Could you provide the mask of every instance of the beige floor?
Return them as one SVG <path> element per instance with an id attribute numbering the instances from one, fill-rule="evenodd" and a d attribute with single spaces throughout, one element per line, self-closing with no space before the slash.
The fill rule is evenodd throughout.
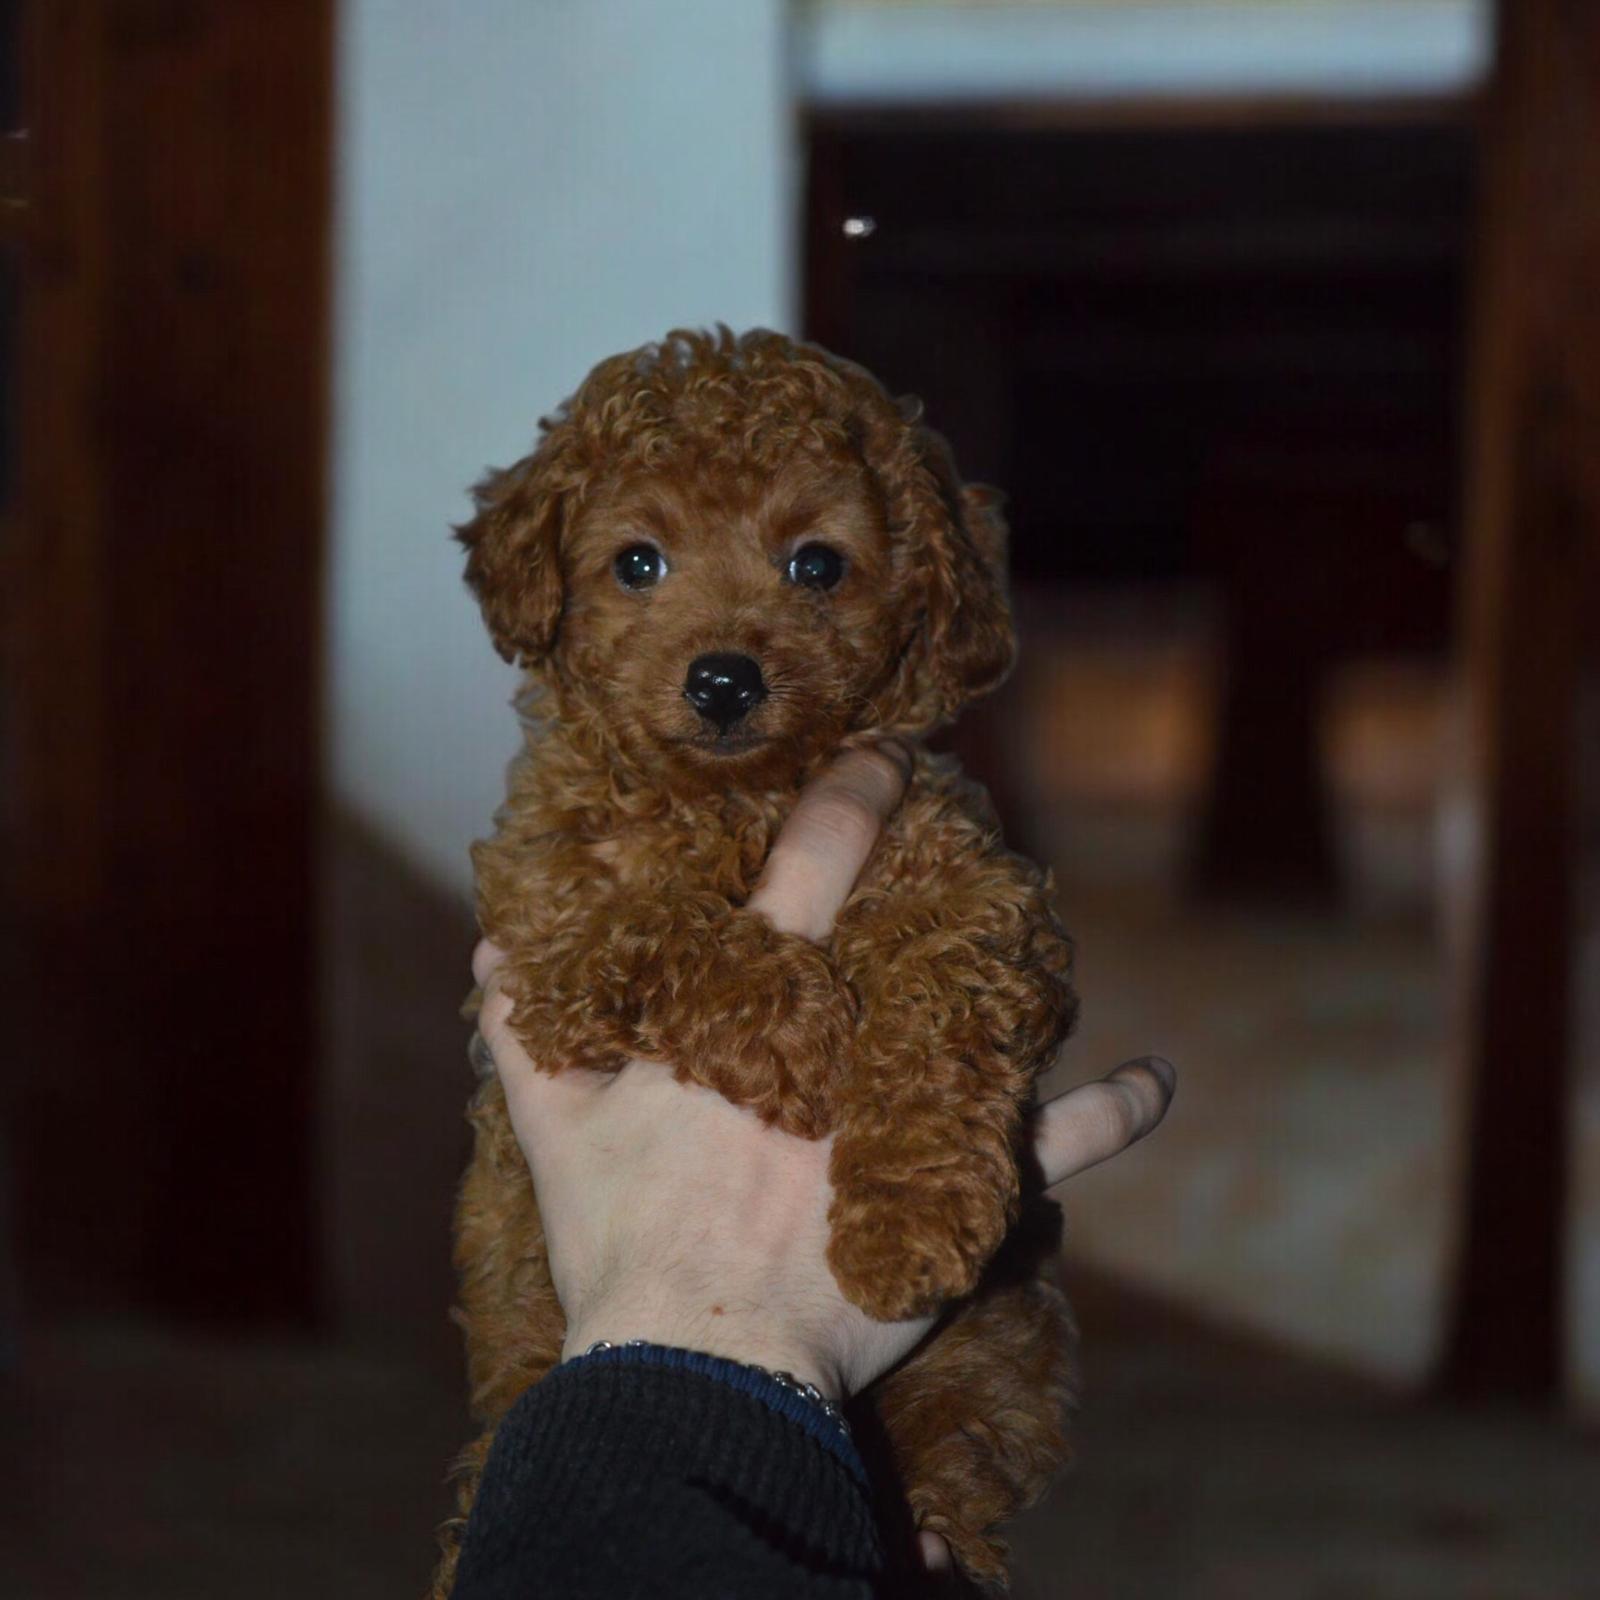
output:
<path id="1" fill-rule="evenodd" d="M 1260 1341 L 1221 1334 L 1154 1302 L 1078 1274 L 1076 1296 L 1085 1325 L 1087 1397 L 1078 1428 L 1079 1465 L 1014 1531 L 1017 1600 L 1509 1600 L 1572 1600 L 1600 1596 L 1600 1441 L 1527 1416 L 1462 1415 L 1413 1405 L 1327 1365 L 1298 1359 Z"/>

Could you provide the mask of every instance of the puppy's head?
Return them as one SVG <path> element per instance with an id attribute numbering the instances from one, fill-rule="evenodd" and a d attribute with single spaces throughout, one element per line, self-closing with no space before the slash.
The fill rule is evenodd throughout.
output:
<path id="1" fill-rule="evenodd" d="M 542 432 L 533 454 L 478 487 L 476 517 L 458 532 L 468 550 L 467 575 L 500 653 L 526 666 L 554 697 L 553 714 L 671 787 L 747 787 L 785 783 L 852 735 L 926 732 L 999 683 L 1011 665 L 1015 641 L 1003 590 L 1004 526 L 993 491 L 959 484 L 947 446 L 860 368 L 767 331 L 735 336 L 686 333 L 602 363 Z"/>

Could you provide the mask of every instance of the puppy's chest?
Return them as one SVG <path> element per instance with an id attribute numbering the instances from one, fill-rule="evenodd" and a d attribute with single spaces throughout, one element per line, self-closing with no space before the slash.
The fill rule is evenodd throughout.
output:
<path id="1" fill-rule="evenodd" d="M 613 880 L 626 893 L 644 895 L 710 893 L 742 906 L 753 892 L 790 805 L 775 803 L 769 810 L 728 820 L 711 816 L 692 828 L 651 822 L 619 829 L 615 835 L 590 846 Z M 858 876 L 851 900 L 920 894 L 979 855 L 976 833 L 962 817 L 952 829 L 948 816 L 930 817 L 926 797 L 914 791 L 892 817 Z"/>
<path id="2" fill-rule="evenodd" d="M 709 823 L 693 830 L 655 825 L 632 826 L 591 847 L 597 857 L 605 863 L 613 882 L 627 894 L 645 895 L 711 893 L 740 906 L 753 892 L 778 824 L 759 821 L 723 827 Z"/>

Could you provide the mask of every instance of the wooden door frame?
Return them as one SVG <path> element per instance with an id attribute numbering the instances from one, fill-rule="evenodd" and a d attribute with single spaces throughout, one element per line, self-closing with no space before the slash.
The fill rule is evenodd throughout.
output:
<path id="1" fill-rule="evenodd" d="M 1566 1291 L 1576 875 L 1577 723 L 1585 553 L 1600 524 L 1600 308 L 1600 13 L 1562 0 L 1501 0 L 1495 78 L 1487 109 L 1474 382 L 1469 422 L 1466 561 L 1462 597 L 1467 758 L 1455 804 L 1469 852 L 1455 978 L 1466 1155 L 1460 1231 L 1438 1383 L 1451 1396 L 1556 1402 L 1565 1387 Z"/>
<path id="2" fill-rule="evenodd" d="M 21 1070 L 10 1101 L 25 1289 L 32 1301 L 139 1306 L 209 1319 L 305 1321 L 314 1312 L 314 835 L 319 783 L 320 644 L 325 488 L 334 0 L 29 0 L 23 95 L 30 126 L 20 390 L 24 408 L 18 507 L 6 530 L 6 891 L 16 927 L 19 1006 L 8 1020 Z"/>

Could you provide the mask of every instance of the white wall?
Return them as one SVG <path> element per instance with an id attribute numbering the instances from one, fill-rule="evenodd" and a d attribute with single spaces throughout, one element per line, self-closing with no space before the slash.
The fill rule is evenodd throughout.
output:
<path id="1" fill-rule="evenodd" d="M 507 703 L 514 677 L 495 657 L 460 580 L 461 558 L 448 529 L 469 511 L 464 491 L 487 464 L 506 464 L 526 451 L 537 423 L 599 358 L 684 324 L 789 325 L 793 163 L 781 0 L 345 0 L 341 24 L 332 541 L 328 622 L 329 768 L 335 795 L 437 880 L 466 891 L 468 842 L 486 829 L 517 734 Z"/>
<path id="2" fill-rule="evenodd" d="M 885 6 L 842 0 L 812 0 L 802 15 L 796 51 L 799 82 L 809 98 L 826 101 L 1004 98 L 1297 94 L 1323 96 L 1439 93 L 1464 89 L 1481 79 L 1489 56 L 1489 0 L 1145 0 L 1078 0 L 1048 5 L 1035 0 Z"/>

